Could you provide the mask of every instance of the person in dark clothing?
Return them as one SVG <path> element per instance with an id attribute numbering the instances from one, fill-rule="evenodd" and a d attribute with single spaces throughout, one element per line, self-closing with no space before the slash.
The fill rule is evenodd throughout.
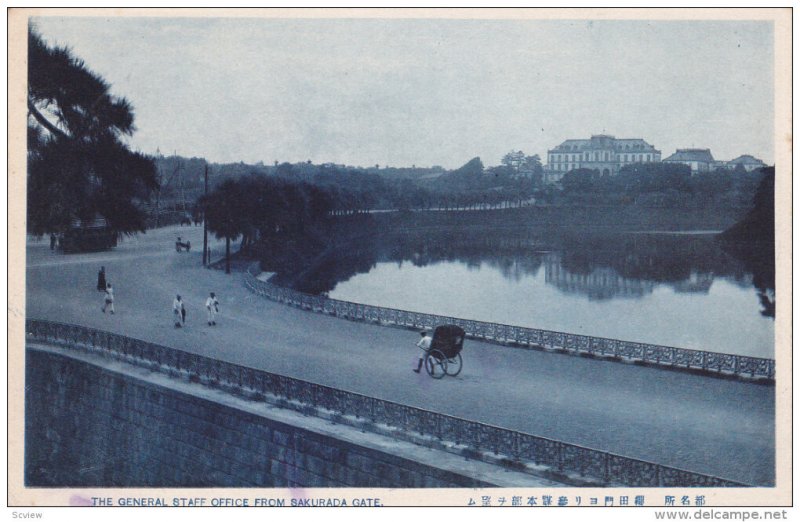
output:
<path id="1" fill-rule="evenodd" d="M 54 250 L 57 242 L 57 239 L 55 234 L 51 233 L 50 238 L 50 249 L 53 250 Z"/>
<path id="2" fill-rule="evenodd" d="M 101 266 L 101 268 L 98 274 L 97 289 L 99 291 L 105 292 L 106 288 L 106 279 L 105 268 Z"/>

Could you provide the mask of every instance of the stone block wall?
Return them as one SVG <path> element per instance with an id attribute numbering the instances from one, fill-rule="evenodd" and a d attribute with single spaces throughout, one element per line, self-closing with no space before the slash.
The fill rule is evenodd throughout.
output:
<path id="1" fill-rule="evenodd" d="M 455 473 L 220 404 L 209 399 L 154 384 L 133 376 L 121 374 L 60 354 L 29 348 L 26 353 L 25 442 L 25 485 L 31 487 L 457 487 L 478 487 L 491 485 Z"/>

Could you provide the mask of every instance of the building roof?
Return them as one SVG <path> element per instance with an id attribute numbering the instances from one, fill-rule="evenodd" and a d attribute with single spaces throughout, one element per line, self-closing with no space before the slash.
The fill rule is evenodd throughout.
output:
<path id="1" fill-rule="evenodd" d="M 569 139 L 547 152 L 575 152 L 595 150 L 607 150 L 612 149 L 621 152 L 657 152 L 653 146 L 641 138 L 629 139 L 618 139 L 610 135 L 594 135 L 589 139 Z"/>
<path id="2" fill-rule="evenodd" d="M 751 155 L 742 155 L 728 162 L 728 164 L 733 165 L 739 165 L 737 164 L 746 165 L 756 165 L 763 166 L 766 164 L 762 160 L 758 159 Z"/>
<path id="3" fill-rule="evenodd" d="M 661 161 L 668 162 L 672 161 L 677 162 L 691 161 L 712 163 L 715 161 L 709 149 L 677 149 L 676 153 L 675 153 Z"/>

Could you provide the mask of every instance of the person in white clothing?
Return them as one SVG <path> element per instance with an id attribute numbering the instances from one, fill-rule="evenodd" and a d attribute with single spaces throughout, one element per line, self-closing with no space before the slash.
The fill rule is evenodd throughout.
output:
<path id="1" fill-rule="evenodd" d="M 114 298 L 112 285 L 108 282 L 105 289 L 104 300 L 104 304 L 101 309 L 104 314 L 108 308 L 111 314 L 115 314 L 114 305 Z"/>
<path id="2" fill-rule="evenodd" d="M 175 328 L 181 328 L 184 320 L 184 312 L 183 314 L 184 306 L 180 295 L 177 295 L 173 303 L 173 312 Z"/>
<path id="3" fill-rule="evenodd" d="M 414 372 L 419 373 L 421 369 L 424 359 L 427 355 L 428 351 L 430 350 L 432 339 L 427 331 L 420 331 L 421 338 L 416 345 L 423 350 L 423 354 L 421 355 L 419 359 L 417 368 L 413 369 Z"/>
<path id="4" fill-rule="evenodd" d="M 208 325 L 216 325 L 215 319 L 216 315 L 219 311 L 219 304 L 214 292 L 210 292 L 210 296 L 206 301 L 207 315 Z"/>

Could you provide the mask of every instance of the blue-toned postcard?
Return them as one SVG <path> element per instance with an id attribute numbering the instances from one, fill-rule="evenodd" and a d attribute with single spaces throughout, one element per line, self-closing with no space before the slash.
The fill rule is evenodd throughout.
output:
<path id="1" fill-rule="evenodd" d="M 10 359 L 9 505 L 31 514 L 34 506 L 157 507 L 397 506 L 709 508 L 791 505 L 791 9 L 503 9 L 272 9 L 241 11 L 218 9 L 17 9 L 9 15 Z"/>

